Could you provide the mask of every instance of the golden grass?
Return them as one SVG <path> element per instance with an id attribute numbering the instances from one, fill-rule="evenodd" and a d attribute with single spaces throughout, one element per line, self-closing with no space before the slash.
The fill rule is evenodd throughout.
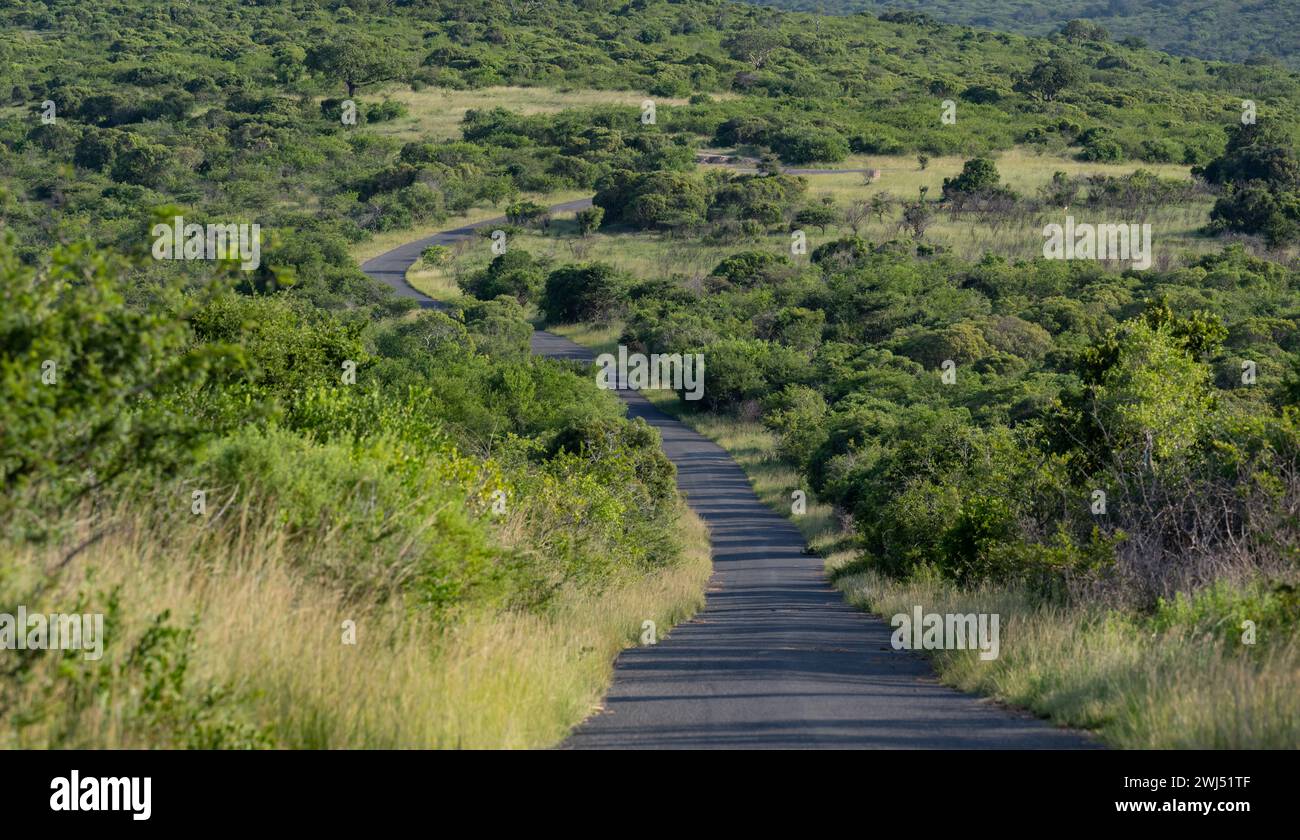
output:
<path id="1" fill-rule="evenodd" d="M 402 141 L 421 139 L 440 140 L 461 138 L 461 122 L 467 110 L 499 108 L 522 114 L 552 113 L 570 109 L 606 105 L 623 105 L 639 109 L 643 100 L 652 99 L 658 104 L 684 105 L 688 100 L 681 98 L 651 96 L 646 92 L 585 89 L 558 89 L 511 86 L 495 86 L 469 90 L 458 90 L 428 87 L 418 91 L 394 88 L 362 97 L 367 103 L 387 99 L 403 103 L 409 110 L 408 116 L 391 121 L 367 125 L 365 130 L 376 134 L 390 136 Z"/>
<path id="2" fill-rule="evenodd" d="M 458 297 L 463 294 L 455 282 L 455 277 L 443 267 L 427 267 L 418 262 L 406 272 L 407 282 L 418 291 L 435 300 L 450 300 Z"/>
<path id="3" fill-rule="evenodd" d="M 1019 193 L 1031 193 L 1041 186 L 1050 182 L 1055 172 L 1062 171 L 1071 176 L 1102 174 L 1116 177 L 1129 174 L 1138 169 L 1145 169 L 1165 178 L 1190 180 L 1190 166 L 1129 161 L 1117 163 L 1079 161 L 1073 157 L 1039 152 L 1029 147 L 1015 147 L 989 155 L 996 164 L 1004 182 Z M 943 179 L 953 177 L 960 173 L 966 159 L 962 156 L 932 156 L 925 170 L 921 170 L 916 155 L 853 155 L 844 162 L 829 168 L 874 168 L 882 170 L 882 177 L 871 186 L 909 197 L 915 196 L 921 186 L 928 186 L 932 197 L 941 191 Z M 847 173 L 842 175 L 816 176 L 817 184 L 856 186 L 862 186 L 862 176 Z"/>
<path id="4" fill-rule="evenodd" d="M 566 338 L 599 354 L 607 352 L 617 352 L 618 342 L 624 326 L 620 321 L 603 325 L 583 324 L 551 325 L 543 326 L 547 331 Z M 644 393 L 648 398 L 661 396 L 665 393 L 648 391 Z"/>
<path id="5" fill-rule="evenodd" d="M 603 260 L 642 278 L 678 274 L 690 279 L 701 279 L 718 263 L 720 251 L 748 248 L 788 251 L 789 233 L 768 233 L 757 241 L 726 247 L 659 233 L 621 230 L 579 238 L 572 213 L 556 214 L 551 236 L 529 233 L 513 237 L 511 245 L 560 262 Z M 834 168 L 879 168 L 884 173 L 876 183 L 864 184 L 862 175 L 854 173 L 807 175 L 809 202 L 829 195 L 840 208 L 880 193 L 910 201 L 924 185 L 933 199 L 941 194 L 943 180 L 959 174 L 965 159 L 959 156 L 934 157 L 922 172 L 914 156 L 854 156 Z M 1018 260 L 1042 256 L 1042 223 L 1063 220 L 1065 212 L 1047 214 L 1027 225 L 1021 222 L 985 223 L 969 213 L 955 221 L 942 214 L 927 230 L 926 239 L 972 261 L 990 252 Z M 993 155 L 1005 183 L 1024 195 L 1033 195 L 1059 171 L 1075 176 L 1094 174 L 1121 176 L 1142 168 L 1165 178 L 1189 180 L 1190 167 L 1175 164 L 1093 163 L 1019 147 Z M 527 88 L 491 88 L 477 91 L 399 91 L 390 95 L 429 111 L 438 102 L 461 110 L 488 106 L 499 93 L 501 106 L 528 113 L 573 107 L 574 103 L 615 101 L 620 96 L 639 103 L 642 94 L 605 91 L 551 91 Z M 1157 268 L 1175 267 L 1200 254 L 1218 251 L 1222 242 L 1197 235 L 1207 220 L 1212 201 L 1208 197 L 1184 205 L 1161 208 L 1150 214 Z M 492 259 L 489 249 L 472 247 L 478 241 L 460 247 L 454 259 L 445 266 L 430 268 L 416 265 L 408 278 L 414 287 L 433 297 L 453 297 L 459 294 L 454 281 L 457 272 L 480 269 Z M 410 230 L 386 232 L 352 247 L 353 256 L 360 262 L 411 240 L 502 215 L 502 207 L 483 207 L 460 216 Z M 883 241 L 900 236 L 897 208 L 882 221 L 871 218 L 859 230 L 870 241 Z M 806 229 L 808 250 L 851 233 L 846 225 L 831 225 L 824 231 Z M 584 190 L 520 196 L 549 206 L 589 196 Z M 1079 220 L 1086 221 L 1090 214 L 1078 210 Z M 381 132 L 385 123 L 366 129 Z"/>
<path id="6" fill-rule="evenodd" d="M 915 604 L 935 613 L 992 613 L 1001 616 L 1000 655 L 995 661 L 981 661 L 975 651 L 931 651 L 932 661 L 944 682 L 962 689 L 987 694 L 1051 718 L 1054 722 L 1093 730 L 1110 746 L 1135 749 L 1174 748 L 1248 749 L 1300 747 L 1300 641 L 1295 634 L 1254 655 L 1216 635 L 1212 638 L 1181 629 L 1154 634 L 1123 618 L 1081 606 L 1064 608 L 1046 605 L 1013 587 L 997 586 L 963 590 L 932 577 L 900 582 L 870 572 L 843 576 L 837 583 L 851 602 L 884 616 L 910 612 Z"/>
<path id="7" fill-rule="evenodd" d="M 504 215 L 504 203 L 500 206 L 486 206 L 476 207 L 465 213 L 408 229 L 388 231 L 376 234 L 364 241 L 355 244 L 349 249 L 351 254 L 359 263 L 411 241 Z M 526 199 L 548 204 L 557 204 L 590 196 L 590 190 L 571 190 L 551 193 L 521 193 L 519 199 Z M 484 253 L 488 253 L 487 243 L 482 241 Z"/>
<path id="8" fill-rule="evenodd" d="M 861 174 L 809 175 L 809 196 L 831 195 L 841 208 L 857 200 L 868 200 L 875 194 L 886 194 L 902 200 L 915 200 L 921 187 L 928 187 L 928 199 L 937 199 L 942 193 L 943 180 L 960 174 L 965 158 L 958 156 L 934 157 L 923 171 L 914 156 L 854 156 L 836 168 L 878 168 L 883 174 L 874 184 L 864 184 Z M 1023 196 L 1032 197 L 1059 171 L 1075 177 L 1098 174 L 1119 177 L 1143 168 L 1167 179 L 1190 180 L 1190 167 L 1172 164 L 1087 162 L 1019 147 L 992 154 L 1004 183 Z M 925 232 L 927 240 L 951 248 L 960 256 L 972 260 L 987 252 L 1027 259 L 1042 255 L 1041 223 L 1064 220 L 1065 211 L 1045 214 L 1044 220 L 1028 227 L 1014 222 L 995 228 L 968 214 L 955 222 L 943 216 Z M 1216 240 L 1197 237 L 1197 231 L 1206 224 L 1213 199 L 1206 197 L 1186 205 L 1161 208 L 1146 218 L 1152 225 L 1154 247 L 1172 257 L 1181 257 L 1181 252 L 1201 253 L 1219 250 Z M 868 239 L 883 240 L 897 235 L 897 211 L 882 224 L 873 220 L 862 229 Z M 809 250 L 828 239 L 848 234 L 846 227 L 815 236 L 808 231 Z M 1074 215 L 1084 222 L 1095 212 L 1107 217 L 1096 221 L 1117 221 L 1114 211 L 1086 211 L 1078 208 Z"/>
<path id="9" fill-rule="evenodd" d="M 678 275 L 697 281 L 708 274 L 726 252 L 747 248 L 789 252 L 790 234 L 782 231 L 762 235 L 758 240 L 723 246 L 656 232 L 626 230 L 602 231 L 587 237 L 578 236 L 573 213 L 556 213 L 549 236 L 531 232 L 513 237 L 511 245 L 559 262 L 602 260 L 642 278 Z M 829 195 L 840 209 L 880 193 L 910 201 L 922 185 L 928 186 L 932 200 L 941 194 L 942 181 L 961 172 L 963 157 L 938 157 L 922 172 L 913 157 L 857 156 L 837 166 L 845 168 L 882 167 L 884 174 L 875 184 L 863 184 L 861 175 L 852 173 L 808 175 L 808 202 Z M 975 260 L 990 252 L 1014 259 L 1031 259 L 1042 255 L 1042 225 L 1050 221 L 1062 222 L 1066 213 L 1047 213 L 1032 221 L 985 223 L 969 212 L 956 221 L 941 213 L 926 232 L 926 241 L 949 248 L 961 258 Z M 1164 177 L 1188 179 L 1191 171 L 1186 166 L 1089 163 L 1017 148 L 996 156 L 1003 180 L 1026 196 L 1050 182 L 1054 173 L 1126 175 L 1144 167 Z M 1151 227 L 1156 268 L 1175 267 L 1198 255 L 1220 250 L 1222 241 L 1197 235 L 1207 220 L 1212 201 L 1208 198 L 1183 205 L 1157 209 L 1147 217 Z M 432 288 L 454 289 L 455 273 L 483 268 L 492 258 L 488 249 L 466 249 L 448 264 L 416 280 L 429 283 Z M 868 241 L 881 242 L 901 236 L 897 207 L 881 221 L 871 217 L 859 230 Z M 825 231 L 805 229 L 809 254 L 819 245 L 852 233 L 846 225 L 830 225 Z M 538 200 L 551 204 L 570 198 L 566 193 L 564 198 L 550 197 Z M 1089 212 L 1076 211 L 1076 217 L 1083 222 L 1092 217 Z"/>
<path id="10" fill-rule="evenodd" d="M 396 602 L 360 608 L 297 575 L 279 531 L 240 536 L 239 548 L 217 557 L 194 534 L 172 539 L 165 555 L 144 521 L 111 535 L 80 555 L 68 575 L 28 610 L 71 611 L 78 592 L 93 593 L 87 611 L 103 611 L 105 593 L 116 589 L 124 609 L 121 620 L 106 629 L 105 662 L 119 669 L 153 617 L 168 609 L 179 626 L 192 620 L 195 633 L 188 678 L 226 689 L 224 715 L 268 733 L 276 745 L 299 748 L 519 748 L 553 746 L 596 707 L 610 679 L 613 659 L 622 648 L 638 642 L 642 621 L 654 620 L 661 632 L 700 609 L 711 568 L 707 528 L 683 505 L 680 519 L 683 556 L 679 565 L 594 593 L 564 592 L 544 615 L 504 612 L 469 615 L 442 631 Z M 36 664 L 31 679 L 0 687 L 0 747 L 165 747 L 178 745 L 140 712 L 138 692 L 116 691 L 101 703 L 76 704 L 71 681 L 59 679 L 60 657 L 46 653 Z M 30 572 L 55 562 L 57 548 L 6 550 L 6 566 Z M 356 622 L 356 646 L 343 644 L 343 621 Z"/>
<path id="11" fill-rule="evenodd" d="M 551 745 L 561 740 L 575 724 L 596 711 L 612 676 L 612 662 L 621 649 L 638 643 L 643 622 L 651 619 L 660 633 L 696 613 L 703 605 L 703 592 L 712 569 L 706 528 L 694 513 L 684 512 L 682 520 L 690 541 L 683 564 L 654 576 L 595 595 L 569 595 L 545 618 L 516 615 L 504 620 L 499 616 L 468 623 L 445 652 L 439 666 L 443 679 L 438 693 L 446 699 L 438 732 L 438 746 L 450 746 L 453 733 L 459 746 L 530 747 Z"/>

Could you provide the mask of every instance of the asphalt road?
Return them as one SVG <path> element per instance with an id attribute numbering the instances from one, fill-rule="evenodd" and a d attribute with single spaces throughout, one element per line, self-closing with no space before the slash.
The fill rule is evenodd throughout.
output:
<path id="1" fill-rule="evenodd" d="M 677 465 L 679 487 L 710 528 L 714 568 L 705 608 L 655 645 L 629 649 L 619 656 L 604 709 L 577 728 L 564 748 L 907 748 L 1052 749 L 1095 747 L 1091 739 L 940 685 L 928 664 L 916 654 L 891 649 L 891 626 L 848 605 L 824 577 L 821 559 L 804 554 L 805 544 L 795 526 L 759 502 L 742 470 L 720 447 L 660 411 L 635 392 L 621 391 L 631 417 L 642 417 L 662 434 L 664 452 Z M 364 272 L 429 308 L 438 304 L 407 285 L 404 274 L 425 247 L 473 236 L 475 229 L 503 223 L 502 217 L 416 240 L 363 263 Z M 553 358 L 591 359 L 589 350 L 541 330 L 532 336 L 533 352 Z M 590 206 L 590 199 L 553 206 L 556 213 Z"/>

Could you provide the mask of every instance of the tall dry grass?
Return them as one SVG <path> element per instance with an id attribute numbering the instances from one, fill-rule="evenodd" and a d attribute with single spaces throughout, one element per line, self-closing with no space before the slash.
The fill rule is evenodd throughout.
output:
<path id="1" fill-rule="evenodd" d="M 1300 749 L 1300 638 L 1293 632 L 1254 653 L 1233 642 L 1231 633 L 1206 633 L 1197 628 L 1179 627 L 1157 631 L 1115 612 L 1081 605 L 1065 606 L 1048 604 L 1013 586 L 999 585 L 964 590 L 933 577 L 898 582 L 869 571 L 842 576 L 837 582 L 850 601 L 884 617 L 911 612 L 915 604 L 932 613 L 991 613 L 1000 615 L 1000 657 L 983 662 L 976 651 L 929 651 L 935 667 L 945 683 L 1033 710 L 1057 723 L 1094 730 L 1109 745 L 1126 748 Z"/>
<path id="2" fill-rule="evenodd" d="M 214 745 L 304 748 L 513 748 L 553 746 L 596 707 L 608 683 L 616 653 L 638 640 L 643 620 L 653 620 L 662 631 L 700 608 L 710 567 L 707 529 L 682 505 L 682 562 L 655 574 L 627 578 L 601 592 L 562 591 L 543 613 L 481 611 L 437 627 L 417 610 L 397 601 L 357 605 L 304 576 L 279 530 L 242 528 L 223 552 L 200 528 L 170 532 L 164 540 L 143 515 L 120 517 L 115 529 L 72 559 L 54 583 L 25 605 L 30 612 L 107 612 L 104 659 L 86 663 L 77 652 L 37 652 L 28 670 L 0 684 L 0 746 L 96 748 L 214 746 L 210 729 L 226 732 Z M 31 593 L 45 570 L 56 567 L 85 534 L 73 534 L 61 545 L 0 548 L 0 605 Z M 149 698 L 160 682 L 166 695 L 177 657 L 165 658 L 158 674 L 134 655 L 156 616 L 170 613 L 167 625 L 192 629 L 179 695 L 160 708 Z M 355 622 L 355 645 L 343 644 L 346 621 Z"/>

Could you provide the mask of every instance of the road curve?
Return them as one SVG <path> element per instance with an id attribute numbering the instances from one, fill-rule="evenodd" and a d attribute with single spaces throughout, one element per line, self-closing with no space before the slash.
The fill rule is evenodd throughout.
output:
<path id="1" fill-rule="evenodd" d="M 636 392 L 620 391 L 631 417 L 641 417 L 661 432 L 664 453 L 676 464 L 678 486 L 710 528 L 714 569 L 704 609 L 655 645 L 628 649 L 619 656 L 603 710 L 579 726 L 562 746 L 569 748 L 925 748 L 1036 749 L 1087 748 L 1096 744 L 1083 734 L 1057 728 L 939 684 L 928 664 L 917 655 L 891 649 L 891 626 L 850 606 L 825 578 L 820 558 L 804 554 L 805 543 L 795 526 L 760 503 L 744 473 L 722 448 L 660 411 Z M 361 268 L 371 277 L 430 308 L 438 304 L 406 284 L 405 273 L 424 248 L 473 236 L 476 229 L 505 222 L 500 217 L 413 241 L 365 262 Z M 540 330 L 532 335 L 533 352 L 552 358 L 591 359 L 590 350 Z M 552 206 L 552 213 L 589 207 L 590 199 Z"/>

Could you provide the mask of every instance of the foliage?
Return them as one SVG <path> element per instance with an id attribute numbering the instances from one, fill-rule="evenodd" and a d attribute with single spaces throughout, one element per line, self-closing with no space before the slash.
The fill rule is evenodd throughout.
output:
<path id="1" fill-rule="evenodd" d="M 800 468 L 806 485 L 855 521 L 865 564 L 902 577 L 924 567 L 966 584 L 985 580 L 1018 581 L 1049 588 L 1098 589 L 1149 608 L 1158 599 L 1244 564 L 1270 575 L 1293 566 L 1297 551 L 1286 502 L 1299 494 L 1293 414 L 1269 407 L 1292 402 L 1289 348 L 1300 342 L 1294 318 L 1267 327 L 1250 319 L 1297 306 L 1291 271 L 1230 247 L 1179 270 L 1111 275 L 1092 265 L 1041 260 L 1013 264 L 991 256 L 974 265 L 946 256 L 917 261 L 908 250 L 847 239 L 824 244 L 813 253 L 814 280 L 768 251 L 738 251 L 719 262 L 706 293 L 630 306 L 623 342 L 676 350 L 698 346 L 707 353 L 705 408 L 759 418 L 778 435 L 779 452 Z M 1267 379 L 1242 385 L 1239 362 L 1247 344 L 1252 358 L 1277 360 Z M 1092 189 L 1097 201 L 1121 200 L 1117 185 L 1099 181 Z M 951 385 L 941 376 L 949 362 L 956 364 Z"/>
<path id="2" fill-rule="evenodd" d="M 580 265 L 570 265 L 557 268 L 547 276 L 540 307 L 549 323 L 574 323 L 584 321 L 602 322 L 613 313 L 623 292 L 629 286 L 627 279 L 608 263 L 594 262 Z"/>
<path id="3" fill-rule="evenodd" d="M 808 0 L 762 0 L 765 5 L 827 13 L 880 13 L 880 18 L 908 23 L 935 20 L 1040 36 L 1058 33 L 1063 40 L 1075 42 L 1104 42 L 1110 32 L 1115 40 L 1135 49 L 1150 47 L 1179 55 L 1238 62 L 1272 55 L 1293 67 L 1300 66 L 1300 42 L 1291 36 L 1300 20 L 1294 16 L 1294 9 L 1284 4 L 1252 4 L 1229 0 L 1173 0 L 1127 0 L 1123 2 L 1098 3 L 1087 0 L 1070 0 L 1048 4 L 1030 4 L 996 0 L 837 0 L 827 3 Z"/>
<path id="4" fill-rule="evenodd" d="M 1208 182 L 1224 186 L 1225 194 L 1216 203 L 1211 213 L 1212 226 L 1221 229 L 1263 234 L 1271 246 L 1280 246 L 1300 240 L 1300 163 L 1287 136 L 1273 122 L 1262 121 L 1236 127 L 1230 134 L 1225 153 L 1200 170 Z"/>

